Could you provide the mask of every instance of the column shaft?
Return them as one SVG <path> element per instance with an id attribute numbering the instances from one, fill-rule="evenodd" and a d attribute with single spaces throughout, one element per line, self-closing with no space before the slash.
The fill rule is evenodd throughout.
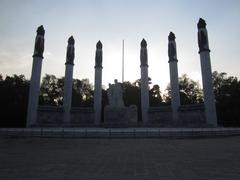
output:
<path id="1" fill-rule="evenodd" d="M 213 125 L 213 126 L 217 126 L 217 120 L 216 111 L 214 94 L 213 90 L 212 77 L 212 73 L 210 59 L 210 55 L 208 51 L 205 51 L 200 53 L 201 67 L 202 76 L 202 80 L 204 96 L 205 114 L 207 122 L 207 123 Z"/>
<path id="2" fill-rule="evenodd" d="M 95 67 L 95 81 L 94 98 L 94 103 L 95 119 L 95 124 L 98 125 L 101 123 L 101 118 L 102 102 L 102 68 L 100 67 Z"/>
<path id="3" fill-rule="evenodd" d="M 32 73 L 30 82 L 29 97 L 28 102 L 27 121 L 27 127 L 29 127 L 33 126 L 37 124 L 37 112 L 39 99 L 40 89 L 41 70 L 42 68 L 42 59 L 44 58 L 38 57 L 34 57 L 33 60 L 32 69 Z"/>
<path id="4" fill-rule="evenodd" d="M 170 78 L 171 94 L 171 102 L 172 112 L 172 116 L 174 121 L 178 120 L 178 109 L 180 105 L 180 100 L 179 89 L 178 72 L 177 61 L 171 61 L 169 62 L 170 74 Z"/>
<path id="5" fill-rule="evenodd" d="M 72 94 L 72 88 L 73 66 L 72 64 L 66 64 L 65 76 L 64 85 L 64 96 L 63 100 L 64 112 L 64 124 L 70 124 L 71 120 L 71 110 Z"/>
<path id="6" fill-rule="evenodd" d="M 141 102 L 142 116 L 142 120 L 144 124 L 148 123 L 148 117 L 149 101 L 149 94 L 148 77 L 148 66 L 142 66 L 141 69 Z"/>

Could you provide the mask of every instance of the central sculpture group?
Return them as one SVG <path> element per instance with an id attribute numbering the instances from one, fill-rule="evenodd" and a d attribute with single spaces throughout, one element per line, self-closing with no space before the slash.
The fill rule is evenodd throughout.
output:
<path id="1" fill-rule="evenodd" d="M 198 120 L 212 126 L 217 126 L 217 121 L 215 105 L 212 82 L 212 76 L 210 58 L 210 54 L 206 24 L 204 20 L 200 18 L 197 25 L 198 29 L 198 42 L 201 65 L 203 89 L 204 93 L 204 106 L 199 105 L 191 106 L 181 106 L 180 101 L 178 77 L 178 69 L 177 65 L 178 61 L 177 56 L 177 51 L 174 33 L 170 32 L 168 39 L 168 50 L 170 75 L 171 97 L 171 105 L 170 109 L 165 108 L 155 108 L 149 107 L 148 65 L 147 43 L 144 38 L 141 42 L 140 58 L 141 78 L 141 115 L 142 124 L 145 125 L 155 122 L 161 123 L 161 121 L 165 120 L 176 123 L 183 122 L 187 119 L 196 123 Z M 74 111 L 71 106 L 72 94 L 72 84 L 74 60 L 74 38 L 71 36 L 68 40 L 64 86 L 63 109 L 46 108 L 44 109 L 39 107 L 38 102 L 40 83 L 41 71 L 44 48 L 44 37 L 45 31 L 42 25 L 37 29 L 37 33 L 33 57 L 33 62 L 29 96 L 27 120 L 27 127 L 38 126 L 44 124 L 42 119 L 45 118 L 45 122 L 58 122 L 57 125 L 59 124 L 69 126 L 73 122 L 77 122 L 81 123 L 87 119 L 95 125 L 99 125 L 102 124 L 102 54 L 102 44 L 99 40 L 96 45 L 95 66 L 94 99 L 93 111 L 91 109 L 79 109 Z M 123 90 L 120 83 L 118 83 L 116 79 L 114 84 L 109 84 L 108 95 L 109 105 L 104 108 L 104 124 L 110 124 L 127 125 L 132 122 L 136 124 L 138 123 L 138 118 L 137 107 L 133 105 L 129 107 L 124 107 L 123 96 Z M 64 114 L 63 119 L 62 118 L 62 113 Z M 203 108 L 203 114 L 201 113 Z"/>
<path id="2" fill-rule="evenodd" d="M 120 83 L 119 84 L 116 78 L 114 81 L 115 84 L 110 84 L 109 82 L 108 97 L 109 105 L 113 107 L 124 107 L 123 96 L 123 89 Z"/>

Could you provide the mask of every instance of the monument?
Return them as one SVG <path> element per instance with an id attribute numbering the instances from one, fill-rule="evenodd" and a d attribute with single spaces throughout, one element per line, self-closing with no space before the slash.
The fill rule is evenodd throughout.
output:
<path id="1" fill-rule="evenodd" d="M 172 117 L 173 121 L 178 121 L 178 110 L 180 106 L 180 97 L 179 90 L 178 73 L 178 69 L 177 62 L 178 64 L 176 45 L 175 38 L 175 34 L 171 32 L 170 33 L 168 37 L 168 42 L 169 40 L 168 47 L 169 64 L 170 74 L 170 79 L 171 95 L 171 99 Z"/>
<path id="2" fill-rule="evenodd" d="M 95 125 L 99 125 L 101 123 L 101 119 L 102 103 L 102 67 L 102 45 L 101 41 L 98 41 L 96 45 L 95 62 L 95 76 L 94 93 L 94 113 L 95 111 L 94 117 L 94 121 Z"/>
<path id="3" fill-rule="evenodd" d="M 200 58 L 201 65 L 202 79 L 203 88 L 204 100 L 205 111 L 206 121 L 209 124 L 213 126 L 217 126 L 217 119 L 215 103 L 215 99 L 213 89 L 212 74 L 210 56 L 210 52 L 208 39 L 208 35 L 206 27 L 206 22 L 201 17 L 197 25 L 198 29 L 198 42 Z"/>
<path id="4" fill-rule="evenodd" d="M 64 109 L 64 123 L 67 127 L 70 123 L 71 119 L 71 111 L 72 93 L 72 88 L 73 74 L 73 70 L 74 62 L 73 64 L 74 58 L 74 44 L 75 42 L 73 36 L 71 36 L 68 40 L 67 52 L 66 57 L 66 61 L 65 65 L 66 67 L 65 72 L 64 89 L 63 105 Z"/>
<path id="5" fill-rule="evenodd" d="M 147 47 L 147 43 L 145 39 L 144 38 L 141 42 L 140 58 L 141 66 L 140 64 L 141 72 L 141 102 L 142 120 L 143 124 L 147 124 L 148 123 L 148 119 L 149 101 L 149 88 L 148 84 L 149 80 L 148 73 L 148 60 Z"/>
<path id="6" fill-rule="evenodd" d="M 30 83 L 29 97 L 28 101 L 27 120 L 27 127 L 35 126 L 37 123 L 37 112 L 39 99 L 40 89 L 40 80 L 41 76 L 42 64 L 44 48 L 44 37 L 45 31 L 43 27 L 44 26 L 39 26 L 37 30 L 37 34 L 35 40 L 35 44 L 33 58 L 32 71 Z"/>
<path id="7" fill-rule="evenodd" d="M 114 83 L 115 84 L 110 84 L 109 82 L 109 87 L 107 91 L 108 95 L 108 99 L 109 105 L 106 106 L 104 110 L 104 124 L 110 126 L 125 126 L 129 124 L 136 124 L 137 122 L 137 107 L 134 105 L 132 105 L 128 107 L 125 106 L 123 100 L 123 88 L 121 84 L 115 78 Z"/>
<path id="8" fill-rule="evenodd" d="M 201 127 L 206 126 L 217 127 L 217 120 L 215 102 L 213 90 L 210 54 L 206 23 L 201 17 L 197 25 L 198 29 L 198 42 L 201 65 L 204 99 L 204 104 L 185 105 L 181 105 L 180 101 L 178 75 L 178 66 L 177 51 L 174 33 L 170 32 L 168 39 L 168 52 L 170 76 L 171 96 L 171 106 L 166 106 L 150 107 L 149 102 L 149 88 L 148 65 L 148 60 L 147 43 L 145 39 L 141 40 L 140 59 L 141 80 L 140 78 L 141 104 L 139 109 L 134 105 L 126 107 L 124 103 L 124 89 L 122 84 L 115 80 L 114 84 L 110 84 L 107 92 L 109 104 L 103 108 L 102 95 L 102 74 L 103 46 L 100 40 L 96 45 L 95 60 L 94 99 L 93 107 L 71 107 L 72 93 L 72 84 L 74 61 L 74 40 L 72 35 L 68 40 L 64 86 L 63 106 L 58 107 L 54 106 L 39 106 L 38 102 L 40 89 L 40 81 L 44 48 L 44 37 L 45 31 L 43 26 L 38 27 L 35 41 L 31 79 L 30 84 L 27 119 L 27 127 L 46 126 L 98 126 L 102 125 L 113 126 L 148 126 L 175 127 L 179 125 L 183 127 Z M 138 122 L 138 110 L 141 115 Z"/>

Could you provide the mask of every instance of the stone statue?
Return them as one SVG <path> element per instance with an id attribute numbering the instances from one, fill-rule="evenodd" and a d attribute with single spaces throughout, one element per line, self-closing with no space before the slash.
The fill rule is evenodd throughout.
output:
<path id="1" fill-rule="evenodd" d="M 123 90 L 121 85 L 115 78 L 114 83 L 115 84 L 111 84 L 109 83 L 108 95 L 109 105 L 112 107 L 124 107 L 123 98 Z"/>
<path id="2" fill-rule="evenodd" d="M 170 60 L 176 60 L 176 48 L 172 42 L 171 44 L 171 41 L 175 41 L 175 37 L 174 33 L 170 32 L 169 36 L 168 37 L 169 42 L 168 47 L 168 55 Z"/>
<path id="3" fill-rule="evenodd" d="M 198 31 L 198 43 L 200 51 L 203 51 L 207 49 L 205 46 L 206 46 L 207 41 L 205 33 L 202 29 L 199 33 Z"/>
<path id="4" fill-rule="evenodd" d="M 35 44 L 33 57 L 39 57 L 43 58 L 44 44 L 44 37 L 45 31 L 42 25 L 38 27 L 37 31 L 37 35 L 35 40 Z"/>
<path id="5" fill-rule="evenodd" d="M 169 59 L 174 60 L 172 59 L 176 59 L 176 50 L 173 44 L 171 43 L 169 43 L 168 48 L 168 53 Z"/>
<path id="6" fill-rule="evenodd" d="M 96 50 L 95 62 L 95 66 L 98 67 L 102 67 L 102 45 L 101 41 L 98 41 L 96 45 L 97 51 Z"/>
<path id="7" fill-rule="evenodd" d="M 66 57 L 66 64 L 73 64 L 74 56 L 75 56 L 74 53 L 74 44 L 75 42 L 73 36 L 71 36 L 68 40 L 67 54 Z"/>
<path id="8" fill-rule="evenodd" d="M 204 20 L 201 18 L 200 18 L 198 23 L 197 25 L 199 30 L 198 35 L 198 42 L 199 50 L 202 51 L 208 50 L 209 51 L 208 45 L 207 42 L 206 28 L 206 24 L 205 20 Z"/>
<path id="9" fill-rule="evenodd" d="M 148 66 L 147 51 L 147 43 L 145 39 L 144 38 L 141 42 L 141 51 L 140 56 L 141 66 Z"/>

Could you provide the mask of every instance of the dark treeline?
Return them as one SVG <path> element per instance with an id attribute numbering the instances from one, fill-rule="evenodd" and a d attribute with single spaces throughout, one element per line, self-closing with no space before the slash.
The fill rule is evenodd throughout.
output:
<path id="1" fill-rule="evenodd" d="M 29 88 L 29 81 L 25 79 L 25 75 L 20 75 L 6 76 L 5 80 L 0 74 L 0 104 L 1 114 L 0 127 L 25 127 L 26 121 L 27 108 Z M 235 77 L 229 76 L 225 73 L 219 73 L 215 71 L 213 74 L 213 80 L 217 111 L 219 125 L 226 126 L 240 126 L 240 81 Z M 39 105 L 62 106 L 63 102 L 63 96 L 64 78 L 58 78 L 55 76 L 46 74 L 43 79 L 41 84 L 39 100 Z M 93 106 L 93 86 L 88 79 L 73 79 L 72 104 L 73 107 L 86 107 Z M 179 84 L 181 104 L 188 104 L 203 103 L 203 94 L 201 89 L 199 83 L 191 79 L 185 74 L 179 78 Z M 124 89 L 123 97 L 126 106 L 133 104 L 137 105 L 139 115 L 141 114 L 140 101 L 140 81 L 139 79 L 134 82 L 124 82 L 122 85 Z M 169 84 L 164 93 L 160 89 L 160 85 L 153 85 L 149 92 L 149 96 L 150 106 L 159 106 L 170 105 L 171 101 L 171 92 Z M 107 94 L 107 90 L 103 89 L 102 91 L 103 101 L 103 107 L 108 104 Z M 151 84 L 151 80 L 149 77 L 149 84 Z"/>

